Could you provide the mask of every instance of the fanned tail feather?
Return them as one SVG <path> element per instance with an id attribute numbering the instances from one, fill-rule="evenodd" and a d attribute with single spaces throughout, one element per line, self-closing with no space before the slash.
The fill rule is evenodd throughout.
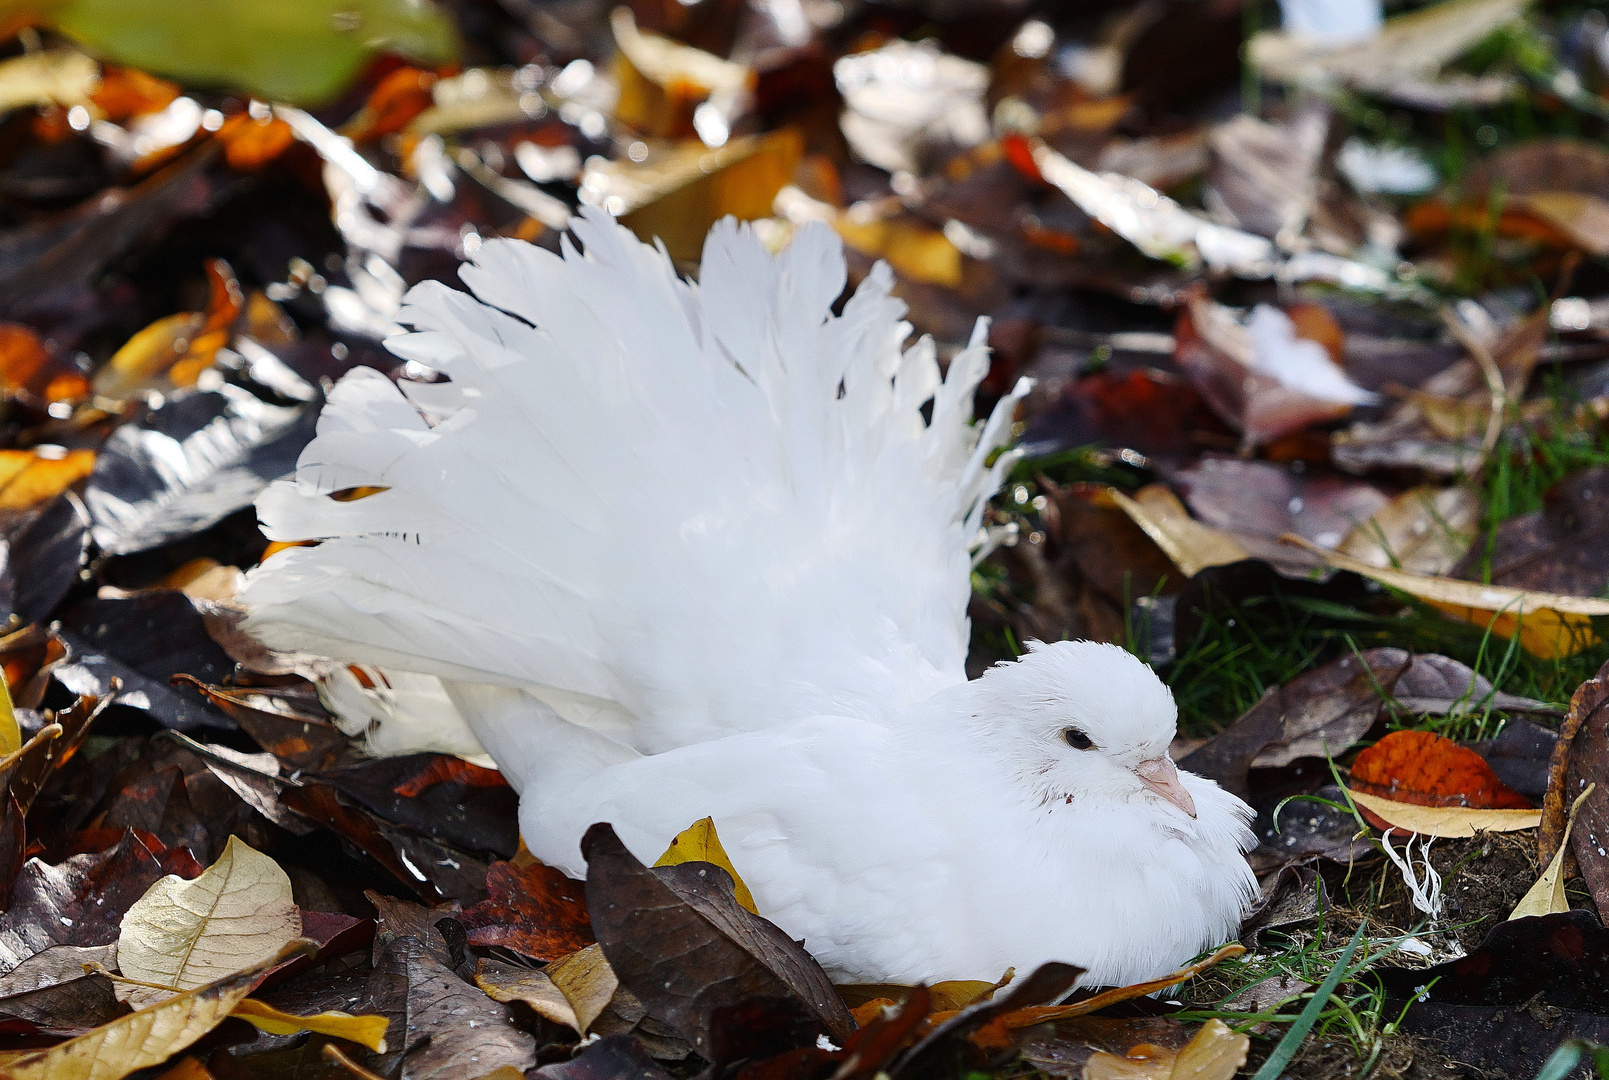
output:
<path id="1" fill-rule="evenodd" d="M 294 478 L 271 485 L 257 505 L 270 538 L 321 542 L 280 552 L 247 577 L 248 628 L 271 647 L 531 692 L 566 716 L 650 752 L 813 714 L 886 715 L 964 677 L 970 549 L 1010 456 L 989 457 L 1007 438 L 1020 386 L 980 428 L 971 424 L 971 396 L 988 367 L 983 324 L 942 379 L 930 339 L 901 350 L 910 330 L 881 263 L 833 316 L 846 276 L 839 240 L 825 227 L 804 228 L 780 255 L 769 254 L 749 228 L 724 220 L 709 234 L 698 285 L 679 280 L 664 252 L 641 243 L 604 214 L 588 211 L 573 226 L 584 256 L 565 238 L 562 257 L 517 241 L 489 240 L 461 273 L 473 296 L 428 281 L 414 288 L 398 320 L 415 329 L 386 343 L 395 354 L 446 375 L 446 383 L 392 382 L 371 369 L 355 369 L 336 386 Z M 345 502 L 329 496 L 359 486 L 384 490 Z"/>

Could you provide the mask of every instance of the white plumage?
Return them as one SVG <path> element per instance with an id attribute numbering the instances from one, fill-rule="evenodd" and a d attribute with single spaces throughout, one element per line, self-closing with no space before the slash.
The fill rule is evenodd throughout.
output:
<path id="1" fill-rule="evenodd" d="M 1247 807 L 1206 780 L 1177 774 L 1165 754 L 1176 720 L 1169 692 L 1145 666 L 1115 647 L 1063 642 L 965 682 L 970 552 L 1009 455 L 988 459 L 1006 438 L 1020 386 L 981 427 L 971 424 L 971 395 L 988 366 L 981 330 L 941 378 L 930 340 L 901 351 L 909 331 L 886 268 L 877 267 L 835 316 L 846 273 L 837 237 L 809 227 L 773 257 L 748 228 L 724 221 L 709 234 L 697 286 L 678 280 L 668 259 L 601 214 L 586 212 L 560 257 L 515 241 L 488 241 L 462 275 L 473 297 L 430 282 L 414 288 L 398 321 L 417 328 L 387 345 L 449 381 L 400 383 L 360 368 L 337 384 L 294 480 L 274 484 L 258 501 L 270 537 L 323 542 L 277 554 L 247 577 L 248 627 L 270 646 L 403 672 L 379 742 L 388 750 L 483 745 L 521 794 L 521 832 L 534 854 L 575 874 L 584 871 L 576 844 L 588 824 L 608 819 L 637 856 L 652 859 L 679 829 L 709 814 L 765 913 L 840 976 L 868 981 L 988 977 L 1056 958 L 1090 967 L 1092 981 L 1124 982 L 1159 974 L 1234 931 L 1249 890 Z M 349 502 L 328 497 L 355 486 L 385 489 Z"/>

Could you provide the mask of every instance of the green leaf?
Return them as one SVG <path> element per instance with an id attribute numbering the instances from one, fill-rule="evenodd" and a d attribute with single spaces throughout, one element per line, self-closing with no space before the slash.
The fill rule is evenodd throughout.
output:
<path id="1" fill-rule="evenodd" d="M 433 66 L 454 59 L 458 46 L 452 24 L 430 0 L 0 0 L 0 23 L 29 14 L 63 32 L 102 59 L 165 76 L 189 85 L 227 87 L 272 100 L 312 106 L 329 100 L 345 89 L 371 55 L 387 50 Z"/>

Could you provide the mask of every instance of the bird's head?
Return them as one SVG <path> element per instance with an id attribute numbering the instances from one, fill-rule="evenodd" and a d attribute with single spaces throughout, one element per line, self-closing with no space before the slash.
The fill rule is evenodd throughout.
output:
<path id="1" fill-rule="evenodd" d="M 1040 804 L 1091 799 L 1106 802 L 1161 800 L 1189 818 L 1196 818 L 1196 805 L 1167 752 L 1176 730 L 1177 710 L 1170 691 L 1147 665 L 1116 645 L 1080 641 L 1029 644 L 1029 652 L 1016 661 L 997 664 L 968 686 L 970 727 L 990 756 L 1027 780 Z"/>

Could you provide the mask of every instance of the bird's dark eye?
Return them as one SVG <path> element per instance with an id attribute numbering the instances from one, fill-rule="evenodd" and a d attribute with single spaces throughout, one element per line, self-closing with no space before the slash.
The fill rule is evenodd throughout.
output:
<path id="1" fill-rule="evenodd" d="M 1087 750 L 1093 748 L 1093 742 L 1085 732 L 1077 728 L 1069 727 L 1063 731 L 1063 736 L 1068 745 L 1078 750 Z"/>

